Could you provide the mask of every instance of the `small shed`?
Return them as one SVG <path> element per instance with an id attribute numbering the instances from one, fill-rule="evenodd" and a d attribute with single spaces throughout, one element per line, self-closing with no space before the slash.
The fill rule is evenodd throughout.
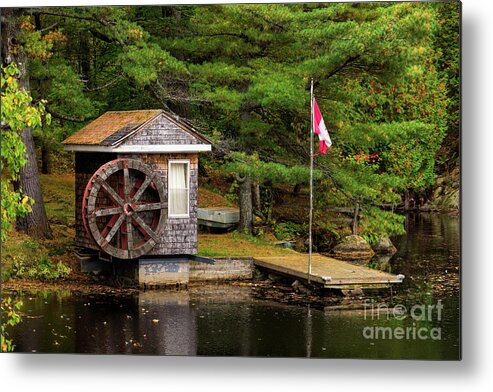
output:
<path id="1" fill-rule="evenodd" d="M 75 246 L 96 250 L 117 259 L 136 259 L 147 256 L 192 255 L 197 253 L 198 166 L 199 152 L 211 151 L 211 142 L 175 115 L 162 110 L 136 110 L 132 111 L 111 111 L 104 114 L 62 142 L 67 150 L 75 152 L 76 224 Z"/>

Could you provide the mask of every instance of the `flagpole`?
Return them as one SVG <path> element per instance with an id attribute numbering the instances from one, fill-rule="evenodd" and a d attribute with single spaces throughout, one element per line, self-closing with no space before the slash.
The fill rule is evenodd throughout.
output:
<path id="1" fill-rule="evenodd" d="M 310 199 L 309 222 L 309 250 L 308 271 L 307 280 L 310 285 L 310 280 L 312 264 L 312 234 L 313 212 L 313 182 L 314 148 L 314 144 L 313 109 L 313 100 L 314 96 L 313 89 L 313 78 L 311 78 L 311 112 L 311 116 L 310 143 Z"/>

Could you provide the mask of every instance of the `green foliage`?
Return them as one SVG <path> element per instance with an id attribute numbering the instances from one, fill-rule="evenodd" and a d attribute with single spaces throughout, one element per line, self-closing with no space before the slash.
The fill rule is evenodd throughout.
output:
<path id="1" fill-rule="evenodd" d="M 275 162 L 267 162 L 260 160 L 259 155 L 256 153 L 250 155 L 238 152 L 228 154 L 226 163 L 222 166 L 222 170 L 226 173 L 231 174 L 239 173 L 250 177 L 255 182 L 262 183 L 266 181 L 270 181 L 275 184 L 288 184 L 292 185 L 308 183 L 310 172 L 308 167 L 300 165 L 291 167 Z M 322 180 L 322 174 L 318 171 L 314 171 L 314 181 Z"/>
<path id="2" fill-rule="evenodd" d="M 9 352 L 14 350 L 14 345 L 12 339 L 9 339 L 7 331 L 7 327 L 12 327 L 20 323 L 22 320 L 18 312 L 21 308 L 23 304 L 22 301 L 13 302 L 11 298 L 7 296 L 2 298 L 1 303 L 0 310 L 2 322 L 1 326 L 0 345 L 0 352 Z"/>
<path id="3" fill-rule="evenodd" d="M 402 231 L 402 220 L 385 209 L 402 204 L 402 194 L 411 189 L 418 193 L 433 185 L 437 155 L 446 134 L 458 136 L 459 82 L 458 41 L 459 5 L 455 3 L 358 3 L 249 4 L 216 6 L 134 7 L 73 7 L 47 10 L 63 13 L 65 17 L 41 14 L 42 27 L 56 25 L 56 29 L 37 31 L 30 15 L 22 23 L 23 44 L 32 60 L 32 88 L 34 97 L 50 101 L 50 110 L 59 115 L 50 127 L 45 126 L 36 136 L 44 145 L 56 146 L 59 141 L 81 125 L 63 118 L 88 120 L 104 110 L 118 110 L 169 107 L 181 115 L 196 120 L 204 131 L 231 151 L 221 169 L 228 174 L 239 173 L 250 176 L 255 184 L 307 184 L 309 176 L 310 103 L 309 84 L 311 77 L 315 82 L 315 94 L 333 141 L 328 156 L 315 156 L 316 217 L 322 218 L 325 205 L 352 206 L 358 203 L 365 212 L 362 224 L 372 233 L 394 234 Z"/>
<path id="4" fill-rule="evenodd" d="M 14 257 L 12 265 L 11 277 L 18 278 L 30 279 L 53 280 L 67 277 L 70 273 L 71 269 L 63 263 L 59 262 L 55 264 L 50 260 L 48 252 L 40 247 L 36 242 L 27 239 L 22 246 L 22 253 L 15 256 Z"/>
<path id="5" fill-rule="evenodd" d="M 369 232 L 361 235 L 368 243 L 368 244 L 372 245 L 376 243 L 379 237 L 379 235 L 375 233 Z M 372 266 L 371 268 L 373 268 Z"/>
<path id="6" fill-rule="evenodd" d="M 276 224 L 273 229 L 273 232 L 277 239 L 289 241 L 294 240 L 300 236 L 300 235 L 306 231 L 303 226 L 304 225 L 297 224 L 293 222 L 281 222 L 283 223 Z"/>
<path id="7" fill-rule="evenodd" d="M 138 44 L 127 46 L 118 59 L 122 65 L 122 69 L 128 77 L 134 80 L 137 84 L 145 86 L 157 80 L 159 72 L 164 71 L 178 75 L 182 75 L 187 73 L 185 66 L 166 51 L 162 50 L 158 45 L 144 42 L 139 42 Z"/>
<path id="8" fill-rule="evenodd" d="M 191 91 L 208 101 L 200 109 L 216 111 L 213 116 L 203 113 L 211 127 L 222 130 L 222 138 L 242 153 L 232 153 L 223 168 L 226 172 L 247 174 L 256 182 L 270 181 L 288 184 L 307 183 L 307 145 L 309 138 L 309 93 L 306 84 L 312 76 L 316 81 L 316 95 L 335 144 L 328 157 L 316 157 L 316 181 L 328 181 L 326 188 L 332 195 L 324 194 L 320 197 L 334 200 L 334 194 L 339 196 L 339 205 L 365 204 L 373 212 L 364 219 L 373 219 L 374 230 L 389 230 L 393 233 L 400 232 L 400 218 L 385 212 L 377 214 L 374 209 L 385 204 L 397 205 L 401 203 L 401 194 L 408 189 L 423 189 L 434 182 L 435 157 L 446 131 L 446 80 L 438 68 L 439 53 L 435 45 L 440 26 L 437 15 L 437 5 L 421 3 L 381 3 L 359 4 L 343 3 L 338 4 L 235 5 L 192 8 L 186 28 L 192 32 L 184 35 L 182 39 L 163 39 L 163 45 L 173 53 L 185 53 L 192 76 Z M 293 151 L 293 142 L 305 148 Z"/>
<path id="9" fill-rule="evenodd" d="M 62 115 L 80 119 L 89 118 L 95 115 L 99 104 L 84 93 L 84 83 L 72 67 L 66 60 L 59 56 L 55 56 L 47 61 L 32 60 L 30 64 L 31 84 L 34 98 L 41 96 L 50 103 L 50 109 L 56 113 Z"/>
<path id="10" fill-rule="evenodd" d="M 41 31 L 36 31 L 34 25 L 31 20 L 30 16 L 25 16 L 20 18 L 19 24 L 20 30 L 19 38 L 22 44 L 23 51 L 31 58 L 46 59 L 52 56 L 51 51 L 53 47 L 53 41 L 49 39 L 43 39 Z"/>
<path id="11" fill-rule="evenodd" d="M 367 236 L 371 239 L 373 236 L 388 235 L 400 235 L 405 233 L 404 226 L 405 216 L 380 209 L 375 207 L 365 206 L 363 213 L 365 215 L 361 232 L 363 236 Z"/>
<path id="12" fill-rule="evenodd" d="M 33 106 L 32 98 L 27 91 L 19 88 L 17 77 L 19 71 L 16 65 L 12 63 L 6 67 L 2 67 L 1 82 L 1 96 L 2 108 L 1 112 L 2 132 L 1 155 L 1 169 L 2 173 L 1 188 L 2 198 L 1 202 L 2 216 L 2 241 L 6 241 L 7 233 L 11 231 L 16 218 L 22 216 L 31 211 L 32 200 L 26 196 L 22 197 L 20 190 L 13 190 L 13 182 L 18 179 L 19 172 L 26 163 L 25 152 L 25 147 L 19 132 L 26 127 L 40 127 L 42 123 L 42 117 L 45 111 L 43 101 Z M 50 116 L 46 114 L 46 122 L 50 123 Z"/>

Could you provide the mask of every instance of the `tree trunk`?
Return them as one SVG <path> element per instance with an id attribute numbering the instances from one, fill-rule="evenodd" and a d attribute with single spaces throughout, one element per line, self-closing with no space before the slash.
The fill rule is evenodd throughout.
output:
<path id="1" fill-rule="evenodd" d="M 92 88 L 91 67 L 90 52 L 88 40 L 88 35 L 83 32 L 80 36 L 80 66 L 82 79 L 86 81 L 86 88 Z"/>
<path id="2" fill-rule="evenodd" d="M 51 238 L 52 236 L 45 210 L 39 178 L 34 141 L 31 128 L 25 128 L 20 133 L 22 140 L 26 146 L 26 153 L 27 163 L 21 170 L 19 174 L 19 187 L 23 194 L 28 196 L 34 200 L 32 207 L 32 212 L 23 217 L 17 219 L 17 229 L 27 233 L 35 237 L 40 237 Z M 2 57 L 5 65 L 15 61 L 19 69 L 19 89 L 23 89 L 29 92 L 29 80 L 27 63 L 28 59 L 26 55 L 19 46 L 18 35 L 20 29 L 19 24 L 19 19 L 25 10 L 17 8 L 2 8 Z"/>
<path id="3" fill-rule="evenodd" d="M 238 182 L 240 186 L 239 205 L 240 203 L 240 214 L 239 231 L 244 233 L 251 234 L 253 233 L 253 216 L 252 193 L 252 186 L 251 179 L 247 176 L 243 176 L 237 175 L 236 177 Z"/>
<path id="4" fill-rule="evenodd" d="M 51 164 L 51 150 L 44 143 L 41 148 L 41 170 L 42 174 L 51 174 L 51 169 L 52 165 Z"/>
<path id="5" fill-rule="evenodd" d="M 21 137 L 26 147 L 27 164 L 21 169 L 19 179 L 20 188 L 23 194 L 28 196 L 35 201 L 32 207 L 32 211 L 25 216 L 17 218 L 17 230 L 24 232 L 34 237 L 43 238 L 52 238 L 52 235 L 45 209 L 38 172 L 36 156 L 33 137 L 31 128 L 27 128 L 21 131 Z"/>
<path id="6" fill-rule="evenodd" d="M 413 190 L 409 190 L 405 192 L 404 197 L 404 210 L 406 211 L 410 211 L 410 210 L 415 208 L 414 193 L 414 191 Z"/>
<path id="7" fill-rule="evenodd" d="M 353 219 L 352 232 L 354 235 L 358 235 L 359 227 L 358 227 L 359 209 L 359 204 L 357 203 L 354 210 L 354 215 Z"/>
<path id="8" fill-rule="evenodd" d="M 260 186 L 258 183 L 254 183 L 253 186 L 253 206 L 255 211 L 261 211 L 261 201 L 260 190 Z"/>

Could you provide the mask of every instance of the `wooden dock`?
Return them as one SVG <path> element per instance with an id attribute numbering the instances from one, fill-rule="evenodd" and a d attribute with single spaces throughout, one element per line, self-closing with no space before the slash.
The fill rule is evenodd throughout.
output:
<path id="1" fill-rule="evenodd" d="M 321 284 L 325 288 L 351 289 L 354 288 L 368 288 L 387 287 L 391 284 L 400 283 L 404 280 L 404 275 L 396 275 L 377 270 L 361 266 L 354 265 L 350 263 L 317 254 L 313 254 L 312 259 L 312 267 L 310 277 L 311 282 Z M 304 254 L 280 257 L 254 257 L 254 265 L 277 273 L 306 281 L 308 277 L 308 255 Z"/>

